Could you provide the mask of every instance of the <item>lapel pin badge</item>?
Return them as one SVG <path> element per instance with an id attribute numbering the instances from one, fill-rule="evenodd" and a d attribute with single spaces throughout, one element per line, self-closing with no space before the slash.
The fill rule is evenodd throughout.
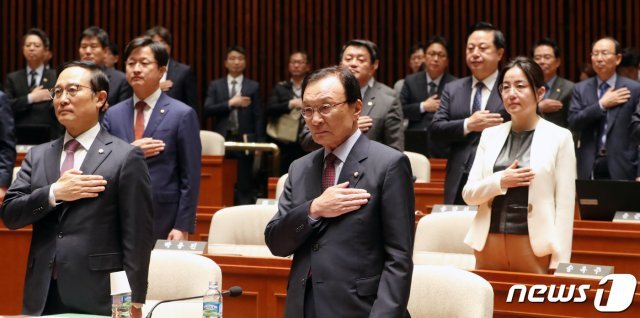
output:
<path id="1" fill-rule="evenodd" d="M 165 112 L 165 109 L 161 109 L 160 112 L 162 114 L 166 113 Z"/>
<path id="2" fill-rule="evenodd" d="M 370 100 L 368 103 L 369 106 L 372 106 L 373 104 L 372 100 L 371 102 Z"/>
<path id="3" fill-rule="evenodd" d="M 356 178 L 360 177 L 359 176 L 359 171 L 358 173 L 357 171 L 353 173 L 353 176 Z"/>
<path id="4" fill-rule="evenodd" d="M 100 148 L 98 151 L 99 154 L 103 154 L 104 153 L 104 149 Z"/>
<path id="5" fill-rule="evenodd" d="M 560 88 L 558 88 L 557 87 L 556 92 L 560 92 Z"/>

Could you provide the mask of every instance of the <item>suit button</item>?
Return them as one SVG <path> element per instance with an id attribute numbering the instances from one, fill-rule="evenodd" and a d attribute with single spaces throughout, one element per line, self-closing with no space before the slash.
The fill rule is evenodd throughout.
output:
<path id="1" fill-rule="evenodd" d="M 304 279 L 301 279 L 301 285 L 303 285 L 304 287 L 306 279 L 302 278 Z"/>
<path id="2" fill-rule="evenodd" d="M 61 238 L 62 240 L 63 236 L 62 232 L 59 232 L 57 236 L 60 240 Z"/>
<path id="3" fill-rule="evenodd" d="M 53 266 L 53 261 L 49 261 L 48 264 L 48 268 L 52 268 Z"/>
<path id="4" fill-rule="evenodd" d="M 320 244 L 316 243 L 312 246 L 312 250 L 315 252 L 317 252 L 319 249 L 319 245 Z"/>

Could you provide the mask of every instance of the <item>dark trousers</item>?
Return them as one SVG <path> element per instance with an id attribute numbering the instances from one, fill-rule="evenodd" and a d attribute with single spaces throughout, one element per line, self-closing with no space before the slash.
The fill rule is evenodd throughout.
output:
<path id="1" fill-rule="evenodd" d="M 611 179 L 606 155 L 604 156 L 597 156 L 593 167 L 593 179 Z"/>
<path id="2" fill-rule="evenodd" d="M 304 298 L 304 318 L 315 318 L 316 316 L 315 306 L 313 292 L 313 283 L 311 277 L 308 277 L 307 279 Z"/>
<path id="3" fill-rule="evenodd" d="M 52 278 L 50 284 L 46 302 L 43 311 L 42 315 L 51 315 L 55 314 L 68 313 L 73 311 L 63 303 L 59 293 L 57 284 L 57 280 Z"/>

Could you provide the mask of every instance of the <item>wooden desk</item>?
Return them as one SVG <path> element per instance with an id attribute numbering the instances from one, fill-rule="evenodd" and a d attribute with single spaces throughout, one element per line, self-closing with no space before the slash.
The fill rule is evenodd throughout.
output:
<path id="1" fill-rule="evenodd" d="M 433 159 L 429 159 L 431 167 L 431 182 L 438 183 L 444 183 L 446 175 L 446 169 L 447 159 L 437 159 L 431 158 Z"/>
<path id="2" fill-rule="evenodd" d="M 224 156 L 202 156 L 200 193 L 198 201 L 198 212 L 213 213 L 222 207 L 227 206 L 233 206 L 233 200 L 234 198 L 233 191 L 237 178 L 237 161 L 233 159 L 225 159 Z"/>
<path id="3" fill-rule="evenodd" d="M 26 273 L 28 252 L 31 240 L 31 227 L 14 231 L 8 230 L 0 220 L 0 260 L 0 315 L 17 315 L 21 313 L 22 303 L 22 297 L 24 285 L 24 278 Z"/>

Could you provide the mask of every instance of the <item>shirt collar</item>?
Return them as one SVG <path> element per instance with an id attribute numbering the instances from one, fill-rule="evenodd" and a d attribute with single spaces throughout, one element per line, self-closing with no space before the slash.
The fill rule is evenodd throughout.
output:
<path id="1" fill-rule="evenodd" d="M 615 88 L 615 86 L 617 79 L 617 73 L 614 73 L 610 78 L 605 81 L 609 86 L 611 88 Z M 598 77 L 596 76 L 598 87 L 599 88 L 603 81 Z"/>
<path id="2" fill-rule="evenodd" d="M 231 82 L 235 79 L 237 83 L 235 84 L 237 85 L 242 83 L 243 79 L 243 74 L 239 75 L 240 76 L 233 78 L 229 73 L 227 76 L 227 81 L 230 87 L 232 84 Z"/>
<path id="3" fill-rule="evenodd" d="M 143 101 L 148 105 L 150 109 L 154 108 L 161 94 L 161 90 L 159 87 L 158 89 L 146 98 Z M 134 93 L 133 96 L 133 105 L 135 106 L 140 100 Z"/>
<path id="4" fill-rule="evenodd" d="M 93 127 L 76 137 L 75 138 L 85 150 L 89 150 L 96 137 L 100 130 L 100 123 L 96 123 Z M 66 130 L 65 132 L 63 147 L 69 140 L 74 139 Z"/>
<path id="5" fill-rule="evenodd" d="M 324 155 L 325 159 L 329 153 L 333 153 L 343 164 L 346 160 L 351 150 L 362 133 L 361 133 L 360 129 L 356 129 L 354 133 L 344 142 L 332 151 L 324 147 Z"/>
<path id="6" fill-rule="evenodd" d="M 550 79 L 550 80 L 545 83 L 548 86 L 549 90 L 550 92 L 550 90 L 553 86 L 557 78 L 557 75 L 556 75 L 554 76 Z"/>
<path id="7" fill-rule="evenodd" d="M 499 72 L 496 70 L 495 72 L 484 79 L 482 81 L 486 88 L 490 91 L 492 91 L 497 79 Z M 472 77 L 472 87 L 476 87 L 474 86 L 480 81 L 473 76 Z"/>
<path id="8" fill-rule="evenodd" d="M 44 68 L 44 64 L 42 64 L 35 69 L 37 75 L 39 75 L 43 74 Z M 32 70 L 28 65 L 26 68 L 28 75 Z"/>
<path id="9" fill-rule="evenodd" d="M 425 71 L 427 81 L 427 85 L 428 84 L 432 82 L 433 82 L 438 86 L 443 77 L 444 73 L 440 75 L 440 76 L 435 79 L 431 79 L 429 73 Z"/>
<path id="10" fill-rule="evenodd" d="M 363 100 L 367 90 L 372 87 L 375 83 L 375 80 L 373 76 L 366 84 L 365 86 L 361 87 L 361 93 Z"/>

